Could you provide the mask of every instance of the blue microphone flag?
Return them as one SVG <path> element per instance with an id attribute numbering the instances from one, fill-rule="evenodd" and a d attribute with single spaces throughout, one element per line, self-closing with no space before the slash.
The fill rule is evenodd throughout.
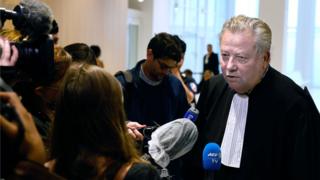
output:
<path id="1" fill-rule="evenodd" d="M 219 145 L 215 143 L 208 143 L 205 147 L 203 151 L 202 158 L 203 166 L 204 170 L 215 171 L 215 170 L 219 170 L 221 166 L 221 151 Z"/>

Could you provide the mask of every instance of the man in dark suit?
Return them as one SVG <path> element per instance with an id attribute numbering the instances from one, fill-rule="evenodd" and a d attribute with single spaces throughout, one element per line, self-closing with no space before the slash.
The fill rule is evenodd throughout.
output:
<path id="1" fill-rule="evenodd" d="M 203 73 L 205 70 L 209 70 L 213 72 L 215 76 L 216 75 L 220 74 L 219 73 L 219 63 L 218 54 L 213 52 L 212 44 L 208 44 L 207 47 L 207 51 L 208 53 L 204 55 L 203 60 Z"/>

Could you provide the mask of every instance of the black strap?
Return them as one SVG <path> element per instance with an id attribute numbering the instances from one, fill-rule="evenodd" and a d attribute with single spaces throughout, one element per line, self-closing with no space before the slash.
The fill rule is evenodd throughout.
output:
<path id="1" fill-rule="evenodd" d="M 133 82 L 133 78 L 132 73 L 128 70 L 124 71 L 119 71 L 115 74 L 116 78 L 117 76 L 121 76 L 124 77 L 125 82 L 128 83 L 132 83 Z"/>

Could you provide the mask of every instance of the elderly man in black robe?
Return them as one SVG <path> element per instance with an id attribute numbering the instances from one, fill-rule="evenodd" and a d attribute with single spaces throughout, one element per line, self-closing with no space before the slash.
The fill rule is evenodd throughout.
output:
<path id="1" fill-rule="evenodd" d="M 272 35 L 271 30 L 267 24 L 259 19 L 239 15 L 225 22 L 220 37 L 220 63 L 222 70 L 222 74 L 212 78 L 205 84 L 197 105 L 200 113 L 196 123 L 199 129 L 199 138 L 195 147 L 187 158 L 185 165 L 185 179 L 204 179 L 213 178 L 217 180 L 234 180 L 309 179 L 320 179 L 320 114 L 306 88 L 304 90 L 293 81 L 270 66 L 270 50 Z M 221 168 L 216 172 L 205 171 L 201 165 L 201 154 L 206 143 L 215 142 L 221 146 Z"/>

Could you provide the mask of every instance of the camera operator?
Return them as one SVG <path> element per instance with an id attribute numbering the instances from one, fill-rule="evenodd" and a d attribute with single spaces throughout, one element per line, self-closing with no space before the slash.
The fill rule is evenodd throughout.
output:
<path id="1" fill-rule="evenodd" d="M 14 69 L 17 71 L 1 72 L 1 76 L 14 90 L 18 95 L 22 97 L 21 101 L 25 107 L 33 116 L 37 128 L 45 145 L 49 145 L 49 133 L 55 112 L 55 99 L 62 79 L 66 70 L 70 65 L 72 58 L 70 54 L 66 52 L 63 48 L 58 46 L 54 47 L 52 39 L 50 39 L 49 33 L 55 33 L 57 29 L 50 31 L 52 24 L 52 13 L 48 6 L 38 1 L 32 0 L 23 0 L 20 4 L 15 7 L 13 12 L 11 11 L 0 9 L 1 16 L 1 20 L 6 19 L 12 20 L 15 26 L 15 30 L 6 31 L 1 35 L 6 35 L 10 36 L 10 40 L 27 39 L 10 45 L 8 41 L 2 37 L 0 46 L 7 51 L 3 55 L 6 61 L 0 62 L 1 70 Z M 22 24 L 18 19 L 25 19 L 27 24 Z M 15 56 L 19 56 L 14 62 L 7 58 L 8 56 L 15 60 Z M 40 53 L 25 53 L 30 49 L 35 52 Z M 29 12 L 27 17 L 25 11 Z M 20 34 L 15 32 L 19 30 Z M 8 66 L 5 67 L 5 62 Z M 48 146 L 45 147 L 48 151 Z M 16 51 L 14 48 L 17 46 Z"/>
<path id="2" fill-rule="evenodd" d="M 11 92 L 3 92 L 4 83 L 1 78 L 0 81 L 1 89 L 0 96 L 1 106 L 2 106 L 0 114 L 1 142 L 1 147 L 7 147 L 5 148 L 1 148 L 1 164 L 6 164 L 6 166 L 1 165 L 1 176 L 4 177 L 9 173 L 10 169 L 14 167 L 15 163 L 19 160 L 19 157 L 24 158 L 35 161 L 41 163 L 45 162 L 45 153 L 43 143 L 33 121 L 32 117 L 28 111 L 24 107 L 20 101 L 19 97 L 15 93 Z M 17 50 L 13 48 L 12 55 L 9 42 L 6 38 L 0 37 L 0 47 L 2 50 L 0 61 L 0 66 L 9 65 L 14 65 L 17 60 L 18 54 Z M 16 120 L 14 121 L 13 117 L 5 117 L 4 114 L 9 114 L 5 107 L 6 103 L 8 107 L 12 107 L 17 114 Z M 17 156 L 18 153 L 21 156 Z"/>
<path id="3" fill-rule="evenodd" d="M 14 66 L 1 66 L 1 77 L 7 81 L 13 77 L 21 78 L 23 79 L 27 76 L 36 84 L 43 84 L 47 83 L 51 80 L 54 66 L 53 57 L 53 41 L 50 37 L 49 34 L 53 24 L 53 15 L 51 9 L 43 2 L 36 0 L 23 0 L 12 10 L 8 10 L 4 8 L 0 7 L 0 21 L 2 26 L 7 20 L 11 20 L 14 26 L 14 29 L 20 33 L 18 42 L 11 42 L 17 49 L 19 53 L 18 59 Z M 19 76 L 22 72 L 23 76 Z"/>

